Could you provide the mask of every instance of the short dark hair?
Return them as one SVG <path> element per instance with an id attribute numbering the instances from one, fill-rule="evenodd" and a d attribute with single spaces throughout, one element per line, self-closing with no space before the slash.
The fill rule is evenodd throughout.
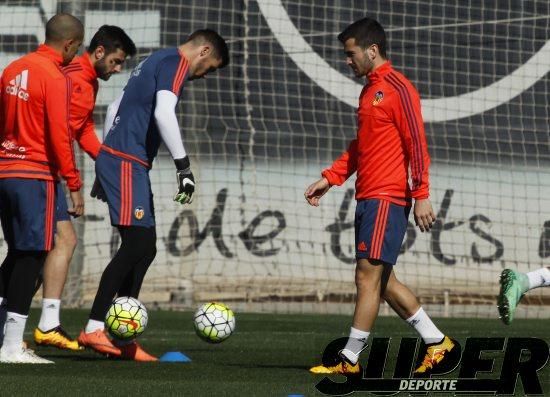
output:
<path id="1" fill-rule="evenodd" d="M 90 42 L 88 49 L 88 53 L 92 53 L 99 46 L 103 46 L 105 49 L 106 55 L 116 51 L 118 49 L 124 51 L 126 55 L 131 57 L 136 54 L 136 46 L 129 36 L 127 35 L 123 29 L 117 26 L 109 25 L 102 25 L 94 35 Z"/>
<path id="2" fill-rule="evenodd" d="M 221 60 L 220 68 L 225 67 L 229 62 L 229 53 L 227 45 L 225 41 L 216 31 L 209 29 L 202 29 L 194 32 L 189 36 L 186 42 L 193 42 L 198 45 L 202 44 L 206 42 L 212 45 L 214 54 L 217 58 Z"/>
<path id="3" fill-rule="evenodd" d="M 46 23 L 45 35 L 46 43 L 60 42 L 64 40 L 77 39 L 82 40 L 84 33 L 84 28 L 82 22 L 71 14 L 64 13 L 60 13 L 55 15 L 50 19 Z"/>
<path id="4" fill-rule="evenodd" d="M 353 38 L 359 47 L 366 48 L 374 44 L 378 45 L 379 52 L 382 57 L 386 59 L 386 35 L 384 30 L 380 23 L 372 18 L 366 17 L 357 21 L 356 21 L 344 29 L 338 36 L 338 40 L 343 43 L 352 38 Z"/>

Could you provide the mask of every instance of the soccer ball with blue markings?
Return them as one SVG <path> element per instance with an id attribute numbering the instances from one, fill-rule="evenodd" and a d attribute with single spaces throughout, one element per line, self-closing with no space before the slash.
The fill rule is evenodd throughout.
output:
<path id="1" fill-rule="evenodd" d="M 113 302 L 110 307 L 105 319 L 105 325 L 111 336 L 120 340 L 130 340 L 135 338 L 142 334 L 147 326 L 148 316 L 145 306 L 137 299 L 130 297 L 118 297 Z"/>
<path id="2" fill-rule="evenodd" d="M 194 327 L 197 334 L 201 339 L 211 343 L 218 343 L 225 340 L 234 332 L 236 323 L 233 311 L 223 304 L 218 302 L 210 302 L 199 307 L 194 316 Z"/>

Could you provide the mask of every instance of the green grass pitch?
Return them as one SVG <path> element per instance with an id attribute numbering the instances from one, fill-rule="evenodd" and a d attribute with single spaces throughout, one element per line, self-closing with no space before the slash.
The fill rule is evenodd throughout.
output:
<path id="1" fill-rule="evenodd" d="M 215 346 L 202 341 L 194 334 L 190 312 L 150 311 L 149 327 L 140 338 L 142 345 L 153 354 L 160 355 L 167 351 L 182 351 L 192 359 L 192 363 L 139 363 L 109 360 L 89 351 L 67 352 L 49 348 L 36 348 L 39 354 L 56 362 L 56 365 L 0 365 L 0 395 L 13 396 L 70 396 L 145 396 L 149 395 L 178 396 L 286 396 L 290 394 L 317 395 L 315 384 L 323 377 L 310 374 L 307 370 L 311 365 L 318 363 L 325 345 L 334 339 L 346 335 L 351 320 L 351 316 L 251 314 L 236 313 L 237 331 L 226 341 Z M 509 328 L 497 321 L 495 309 L 495 319 L 440 319 L 436 321 L 440 328 L 462 342 L 467 337 L 514 337 L 538 337 L 550 343 L 550 320 L 517 320 Z M 399 319 L 382 317 L 377 320 L 374 336 L 398 338 L 415 336 L 414 332 Z M 63 310 L 62 322 L 70 334 L 76 336 L 86 319 L 87 310 Z M 546 395 L 550 395 L 550 362 L 539 375 Z M 29 340 L 40 313 L 34 309 L 30 315 L 25 338 Z M 387 368 L 393 368 L 395 356 L 390 356 Z M 516 395 L 523 395 L 523 390 L 518 380 Z M 366 393 L 357 393 L 353 395 L 369 395 Z"/>

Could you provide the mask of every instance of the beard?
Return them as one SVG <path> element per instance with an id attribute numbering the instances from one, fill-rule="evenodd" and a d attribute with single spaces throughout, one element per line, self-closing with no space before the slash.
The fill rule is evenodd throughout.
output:
<path id="1" fill-rule="evenodd" d="M 108 67 L 106 63 L 105 58 L 104 58 L 97 61 L 94 67 L 99 78 L 105 81 L 109 80 L 112 74 L 108 71 Z"/>

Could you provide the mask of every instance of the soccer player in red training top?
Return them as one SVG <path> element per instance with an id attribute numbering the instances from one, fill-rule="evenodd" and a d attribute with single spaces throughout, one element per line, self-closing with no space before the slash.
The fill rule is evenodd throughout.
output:
<path id="1" fill-rule="evenodd" d="M 121 27 L 104 25 L 95 33 L 85 54 L 77 57 L 63 70 L 72 80 L 72 88 L 70 114 L 70 123 L 75 138 L 79 144 L 94 160 L 97 156 L 101 145 L 96 135 L 93 114 L 98 88 L 98 78 L 107 81 L 112 75 L 120 72 L 123 64 L 128 56 L 135 56 L 136 50 L 134 43 Z M 69 337 L 60 324 L 60 310 L 61 298 L 72 256 L 77 243 L 77 238 L 68 214 L 65 194 L 60 183 L 57 183 L 56 231 L 54 248 L 48 254 L 44 267 L 43 277 L 44 281 L 42 311 L 39 323 L 34 332 L 34 340 L 39 345 L 48 345 L 70 350 L 77 350 L 81 349 L 77 341 Z"/>
<path id="2" fill-rule="evenodd" d="M 310 369 L 315 373 L 359 373 L 358 355 L 364 350 L 379 310 L 380 298 L 385 299 L 396 312 L 420 334 L 428 348 L 422 364 L 414 371 L 416 375 L 427 374 L 444 360 L 447 353 L 453 349 L 455 343 L 439 331 L 421 307 L 415 295 L 395 277 L 394 267 L 407 227 L 409 212 L 414 199 L 414 220 L 422 232 L 430 230 L 435 218 L 429 198 L 429 157 L 426 143 L 418 93 L 411 83 L 400 73 L 393 69 L 386 57 L 386 37 L 382 26 L 374 19 L 364 18 L 348 26 L 338 37 L 344 46 L 346 61 L 357 77 L 366 77 L 368 81 L 361 93 L 359 100 L 357 137 L 350 144 L 347 150 L 330 167 L 322 172 L 322 177 L 305 190 L 305 198 L 310 205 L 318 206 L 320 198 L 333 186 L 342 184 L 357 171 L 356 190 L 355 238 L 357 262 L 355 276 L 357 294 L 353 325 L 345 348 L 340 352 L 341 362 L 332 367 L 318 366 Z M 409 187 L 409 176 L 412 182 Z"/>
<path id="3" fill-rule="evenodd" d="M 78 338 L 78 342 L 103 354 L 141 361 L 157 361 L 156 357 L 149 355 L 134 341 L 125 344 L 115 340 L 115 346 L 104 333 L 104 318 L 115 295 L 138 297 L 143 279 L 156 254 L 156 238 L 154 210 L 149 171 L 153 160 L 157 154 L 161 141 L 165 143 L 174 160 L 178 187 L 174 200 L 183 204 L 191 202 L 195 184 L 189 161 L 182 142 L 175 109 L 186 81 L 204 77 L 208 74 L 227 65 L 229 61 L 228 49 L 224 39 L 212 30 L 197 30 L 179 47 L 163 49 L 153 53 L 135 68 L 123 92 L 108 109 L 105 126 L 109 129 L 96 161 L 96 172 L 97 178 L 92 194 L 105 198 L 108 204 L 112 224 L 118 228 L 121 236 L 121 246 L 103 272 L 87 325 Z"/>
<path id="4" fill-rule="evenodd" d="M 84 203 L 80 190 L 82 185 L 75 161 L 72 144 L 73 140 L 69 123 L 70 88 L 71 83 L 61 69 L 71 62 L 83 40 L 83 26 L 79 20 L 68 14 L 57 14 L 46 23 L 45 44 L 39 46 L 38 50 L 14 61 L 4 70 L 0 82 L 0 217 L 4 234 L 8 247 L 8 253 L 0 269 L 0 332 L 5 328 L 5 335 L 0 335 L 0 362 L 11 363 L 53 363 L 38 356 L 23 346 L 23 334 L 36 282 L 48 251 L 52 249 L 54 239 L 56 196 L 55 184 L 59 173 L 66 180 L 73 206 L 67 211 L 74 216 L 83 215 Z"/>

